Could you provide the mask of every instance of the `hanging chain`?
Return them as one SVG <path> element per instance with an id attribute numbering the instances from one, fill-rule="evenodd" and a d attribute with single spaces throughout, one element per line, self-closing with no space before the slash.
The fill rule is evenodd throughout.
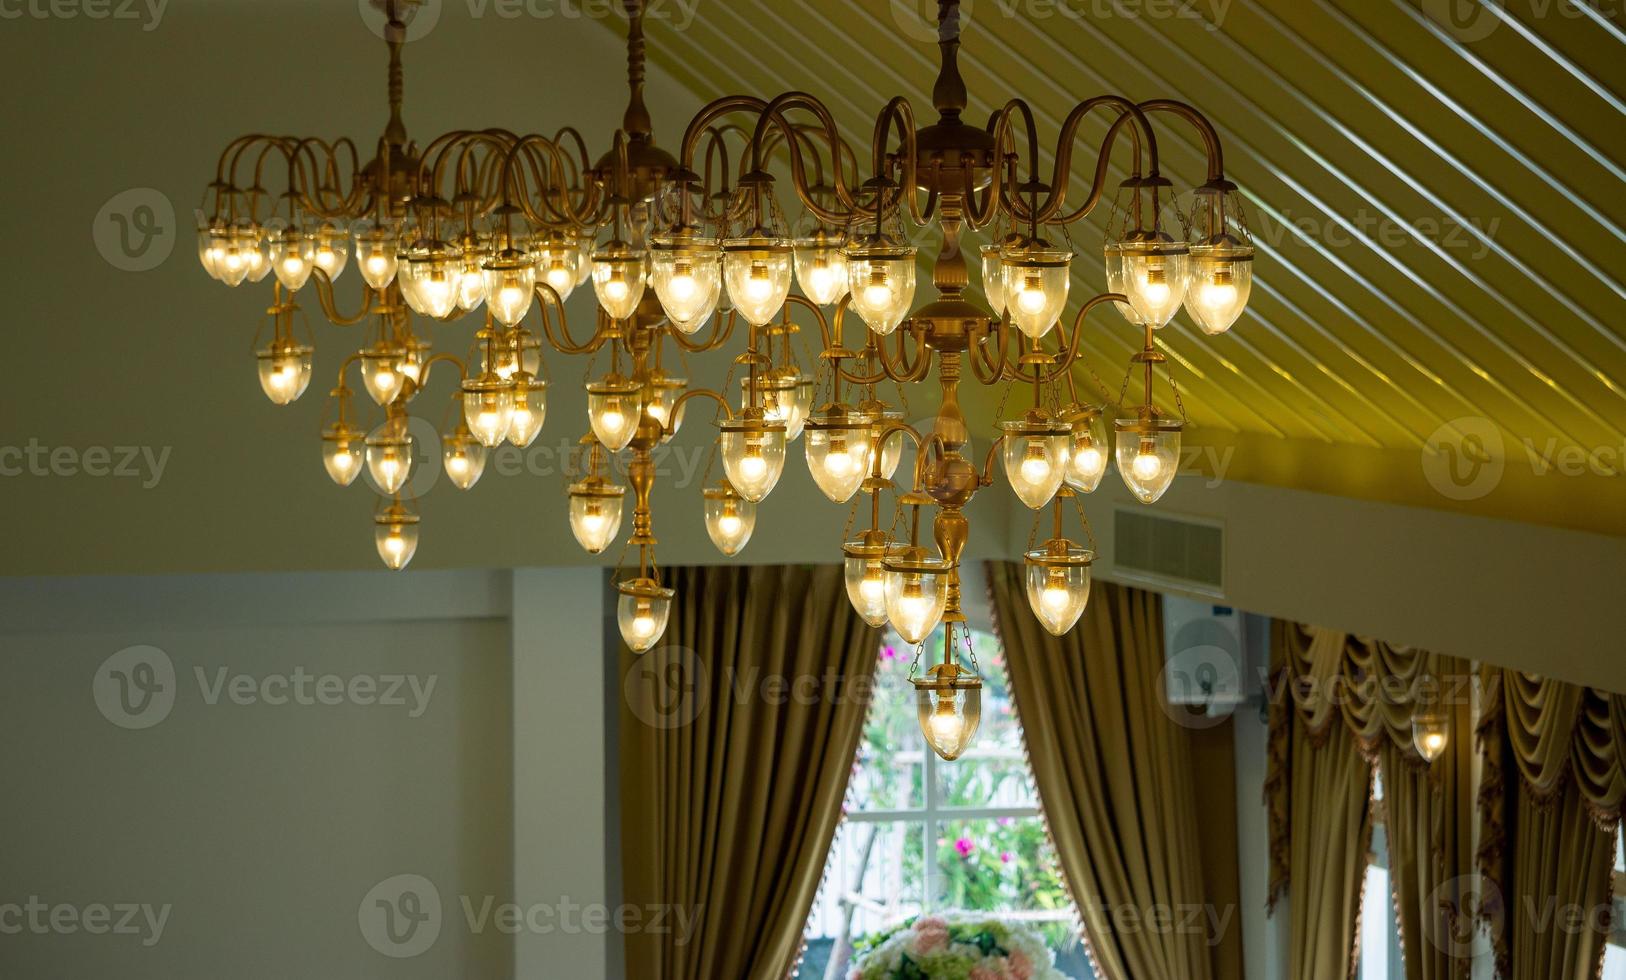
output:
<path id="1" fill-rule="evenodd" d="M 1089 544 L 1090 551 L 1094 554 L 1099 554 L 1099 545 L 1091 524 L 1084 510 L 1082 502 L 1082 495 L 1075 494 L 1073 498 L 1075 509 L 1078 515 L 1080 522 Z"/>
<path id="2" fill-rule="evenodd" d="M 1177 382 L 1171 366 L 1166 371 L 1171 387 L 1173 391 L 1177 410 L 1183 424 L 1189 422 Z"/>

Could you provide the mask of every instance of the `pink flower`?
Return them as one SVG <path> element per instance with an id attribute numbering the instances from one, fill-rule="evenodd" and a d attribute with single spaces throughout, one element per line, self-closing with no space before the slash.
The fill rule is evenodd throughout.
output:
<path id="1" fill-rule="evenodd" d="M 969 838 L 961 837 L 955 843 L 955 848 L 962 858 L 969 858 L 975 849 L 975 845 Z"/>
<path id="2" fill-rule="evenodd" d="M 882 654 L 882 658 L 886 660 L 893 660 L 897 658 L 897 654 L 895 649 L 892 645 L 888 645 L 883 648 Z"/>
<path id="3" fill-rule="evenodd" d="M 914 952 L 923 955 L 946 949 L 949 943 L 949 930 L 945 921 L 936 917 L 923 917 L 915 923 L 913 930 L 915 935 L 911 943 Z"/>
<path id="4" fill-rule="evenodd" d="M 1002 863 L 1007 864 L 1011 863 L 1014 858 L 1013 853 L 1006 851 L 1001 853 L 1001 859 Z"/>
<path id="5" fill-rule="evenodd" d="M 1011 953 L 1007 961 L 1012 980 L 1030 980 L 1033 975 L 1033 965 L 1026 955 L 1021 952 L 1017 951 Z"/>

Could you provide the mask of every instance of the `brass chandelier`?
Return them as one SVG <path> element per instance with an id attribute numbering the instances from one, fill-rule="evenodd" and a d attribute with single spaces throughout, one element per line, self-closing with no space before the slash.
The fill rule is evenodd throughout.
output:
<path id="1" fill-rule="evenodd" d="M 968 746 L 980 718 L 980 687 L 960 599 L 960 564 L 970 528 L 963 509 L 1000 467 L 1021 503 L 1050 515 L 1051 537 L 1025 552 L 1028 600 L 1044 628 L 1061 636 L 1080 619 L 1088 599 L 1094 549 L 1065 535 L 1067 505 L 1097 488 L 1112 460 L 1135 498 L 1154 503 L 1176 475 L 1184 419 L 1153 401 L 1158 365 L 1168 365 L 1155 336 L 1183 308 L 1205 334 L 1224 333 L 1249 300 L 1253 253 L 1237 188 L 1225 179 L 1218 133 L 1196 109 L 1178 101 L 1096 96 L 1065 116 L 1048 175 L 1041 173 L 1036 121 L 1023 99 L 1008 100 L 981 127 L 962 121 L 968 95 L 958 68 L 959 2 L 939 0 L 940 69 L 931 97 L 937 121 L 917 127 L 912 103 L 898 96 L 880 111 L 866 155 L 843 141 L 827 106 L 808 93 L 718 98 L 690 120 L 675 155 L 657 146 L 644 100 L 644 0 L 627 0 L 629 105 L 607 152 L 594 161 L 577 131 L 522 136 L 500 129 L 450 131 L 422 145 L 409 141 L 403 119 L 402 47 L 413 0 L 375 0 L 387 15 L 389 122 L 368 160 L 352 142 L 252 134 L 222 152 L 199 234 L 199 257 L 208 274 L 231 287 L 274 277 L 267 344 L 257 352 L 261 387 L 274 404 L 291 404 L 311 381 L 313 346 L 294 335 L 302 292 L 337 326 L 366 326 L 368 339 L 342 361 L 321 440 L 323 463 L 334 483 L 348 487 L 365 468 L 381 495 L 374 517 L 376 550 L 388 568 L 405 568 L 418 547 L 419 523 L 409 485 L 415 452 L 409 411 L 434 378 L 456 371 L 459 410 L 442 438 L 442 467 L 456 488 L 473 487 L 492 447 L 533 443 L 546 417 L 543 345 L 560 354 L 607 356 L 607 371 L 586 384 L 589 423 L 568 491 L 571 531 L 587 552 L 602 553 L 618 538 L 628 488 L 614 483 L 609 463 L 624 452 L 637 564 L 617 570 L 618 622 L 627 646 L 643 653 L 663 636 L 672 600 L 655 559 L 653 450 L 676 435 L 693 398 L 714 402 L 723 481 L 702 491 L 705 527 L 723 555 L 738 554 L 753 532 L 756 506 L 780 481 L 789 444 L 802 437 L 812 480 L 835 503 L 868 495 L 868 526 L 843 542 L 848 594 L 859 614 L 919 645 L 946 623 L 941 660 L 916 676 L 921 726 L 937 753 L 952 760 Z M 1073 382 L 1086 315 L 1108 305 L 1140 331 L 1145 343 L 1130 363 L 1108 441 L 1106 405 L 1080 399 Z M 1110 292 L 1085 300 L 1067 321 L 1073 252 L 1067 230 L 1106 201 L 1112 210 L 1102 252 Z M 1154 116 L 1170 116 L 1196 129 L 1207 152 L 1207 177 L 1183 206 L 1160 169 Z M 958 390 L 965 381 L 1031 391 L 1031 406 L 1003 421 L 979 466 Z M 694 388 L 664 367 L 666 350 L 698 355 L 727 346 L 741 329 L 740 392 Z M 1088 116 L 1107 122 L 1083 199 L 1068 199 L 1075 140 Z M 884 395 L 934 378 L 941 400 L 933 423 L 917 430 Z M 467 357 L 433 351 L 425 325 L 482 315 Z M 568 324 L 563 301 L 590 281 L 599 305 L 590 335 Z M 919 231 L 937 236 L 930 301 L 916 306 Z M 352 258 L 365 287 L 357 313 L 341 312 L 333 289 Z M 986 230 L 978 264 L 985 306 L 964 295 L 971 279 L 962 234 Z M 354 375 L 384 417 L 375 428 L 360 426 L 350 383 Z M 797 361 L 793 339 L 815 328 L 821 348 L 812 371 Z M 1109 162 L 1121 146 L 1129 177 L 1108 189 Z M 788 219 L 776 190 L 787 174 L 798 218 Z M 892 481 L 908 444 L 915 461 L 903 488 Z M 862 321 L 862 343 L 847 347 L 851 313 Z M 922 537 L 921 508 L 933 507 L 929 545 Z M 1139 404 L 1122 405 L 1135 378 Z"/>

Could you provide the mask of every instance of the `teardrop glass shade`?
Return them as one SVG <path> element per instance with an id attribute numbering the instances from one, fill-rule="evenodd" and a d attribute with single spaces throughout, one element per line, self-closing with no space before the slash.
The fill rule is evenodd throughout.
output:
<path id="1" fill-rule="evenodd" d="M 1128 489 L 1143 503 L 1154 503 L 1167 491 L 1178 470 L 1181 441 L 1181 425 L 1178 421 L 1160 418 L 1145 422 L 1139 419 L 1120 419 L 1115 424 L 1117 438 L 1116 453 L 1117 467 Z"/>
<path id="2" fill-rule="evenodd" d="M 1026 555 L 1026 592 L 1032 611 L 1043 627 L 1052 635 L 1061 636 L 1071 630 L 1085 611 L 1090 596 L 1092 552 L 1072 546 L 1063 541 L 1055 543 L 1060 547 L 1035 550 Z"/>
<path id="3" fill-rule="evenodd" d="M 917 719 L 923 734 L 935 753 L 946 761 L 955 761 L 970 747 L 980 725 L 981 687 L 942 689 L 931 687 L 917 687 Z"/>
<path id="4" fill-rule="evenodd" d="M 643 653 L 652 648 L 664 635 L 670 614 L 670 604 L 675 591 L 662 588 L 652 579 L 640 578 L 618 584 L 617 588 L 621 593 L 617 606 L 618 625 L 624 642 L 634 653 Z"/>

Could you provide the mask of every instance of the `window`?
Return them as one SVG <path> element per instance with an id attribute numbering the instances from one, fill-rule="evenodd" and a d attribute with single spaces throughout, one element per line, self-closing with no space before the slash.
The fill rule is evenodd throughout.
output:
<path id="1" fill-rule="evenodd" d="M 1398 925 L 1395 914 L 1390 872 L 1381 775 L 1375 771 L 1373 797 L 1374 804 L 1372 844 L 1363 887 L 1360 925 L 1358 973 L 1359 980 L 1404 980 L 1405 974 Z"/>
<path id="2" fill-rule="evenodd" d="M 1616 830 L 1616 852 L 1613 877 L 1614 930 L 1606 946 L 1600 980 L 1626 980 L 1626 841 L 1623 837 L 1621 829 Z"/>
<path id="3" fill-rule="evenodd" d="M 1076 916 L 1054 850 L 1048 843 L 1009 690 L 1002 653 L 993 634 L 973 623 L 973 645 L 984 684 L 981 726 L 969 751 L 955 763 L 944 762 L 928 748 L 918 727 L 913 689 L 907 681 L 915 651 L 889 630 L 880 652 L 875 692 L 849 795 L 847 816 L 832 849 L 823 892 L 810 917 L 808 953 L 799 976 L 808 980 L 845 976 L 851 941 L 921 913 L 954 909 L 997 912 L 1040 929 L 1057 955 L 1057 968 L 1071 978 L 1094 980 L 1077 934 Z M 942 629 L 927 640 L 926 650 L 941 650 Z"/>

